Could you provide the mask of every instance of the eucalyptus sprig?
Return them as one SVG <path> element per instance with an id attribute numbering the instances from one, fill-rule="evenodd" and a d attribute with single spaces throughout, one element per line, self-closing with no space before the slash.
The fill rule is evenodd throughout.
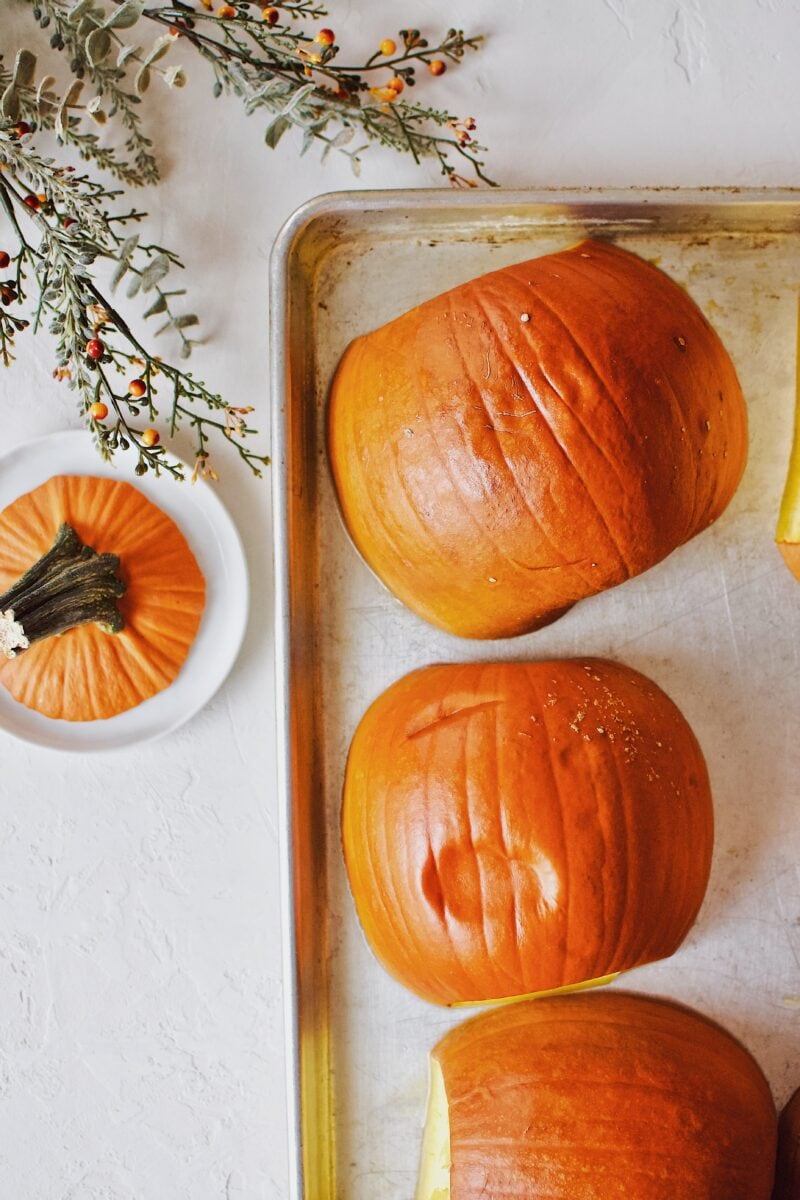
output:
<path id="1" fill-rule="evenodd" d="M 146 318 L 161 317 L 158 333 L 172 332 L 184 359 L 192 352 L 197 316 L 175 308 L 185 289 L 167 286 L 169 273 L 182 265 L 171 250 L 143 241 L 135 228 L 147 214 L 119 206 L 121 192 L 37 150 L 36 135 L 44 132 L 125 187 L 156 182 L 158 166 L 141 103 L 155 80 L 177 90 L 186 83 L 185 57 L 196 54 L 211 70 L 214 95 L 229 93 L 241 99 L 246 114 L 266 117 L 264 140 L 273 149 L 291 129 L 302 132 L 301 153 L 319 144 L 323 160 L 332 151 L 346 155 L 357 174 L 365 151 L 373 142 L 420 160 L 432 157 L 450 183 L 467 187 L 487 178 L 474 118 L 459 119 L 442 107 L 407 99 L 421 68 L 434 80 L 481 42 L 454 28 L 433 43 L 410 27 L 387 39 L 359 66 L 341 65 L 334 30 L 306 26 L 329 15 L 318 0 L 289 0 L 265 7 L 253 0 L 239 0 L 213 8 L 211 0 L 152 2 L 139 0 L 21 0 L 40 28 L 46 31 L 63 79 L 40 69 L 36 55 L 20 49 L 11 65 L 0 56 L 0 214 L 4 214 L 16 249 L 0 249 L 0 363 L 9 366 L 19 337 L 46 324 L 56 340 L 56 375 L 77 390 L 81 412 L 104 456 L 132 446 L 138 454 L 137 471 L 181 473 L 180 465 L 169 457 L 153 424 L 166 398 L 165 424 L 171 436 L 183 423 L 194 431 L 196 460 L 193 475 L 217 476 L 208 459 L 211 435 L 224 436 L 257 475 L 268 459 L 250 449 L 249 407 L 234 408 L 189 372 L 154 355 L 98 283 L 95 266 L 105 260 L 111 269 L 111 293 L 125 282 L 125 299 L 147 298 Z M 140 429 L 140 416 L 152 424 Z"/>

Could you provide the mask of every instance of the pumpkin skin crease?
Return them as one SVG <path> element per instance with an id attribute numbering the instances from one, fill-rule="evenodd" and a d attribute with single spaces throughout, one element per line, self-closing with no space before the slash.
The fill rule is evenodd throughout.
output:
<path id="1" fill-rule="evenodd" d="M 680 711 L 654 683 L 627 667 L 598 659 L 531 662 L 432 666 L 416 671 L 389 687 L 366 712 L 353 738 L 346 768 L 342 814 L 343 850 L 354 902 L 365 935 L 378 960 L 400 982 L 425 999 L 443 1005 L 474 1003 L 549 991 L 625 971 L 672 954 L 683 941 L 702 903 L 710 872 L 714 815 L 703 753 Z"/>
<path id="2" fill-rule="evenodd" d="M 779 1125 L 776 1181 L 773 1200 L 800 1200 L 800 1089 L 794 1093 L 781 1114 Z"/>
<path id="3" fill-rule="evenodd" d="M 447 1034 L 432 1053 L 443 1071 L 450 1116 L 451 1200 L 474 1200 L 488 1196 L 526 1200 L 769 1200 L 774 1172 L 776 1129 L 775 1109 L 766 1080 L 750 1054 L 723 1029 L 693 1011 L 666 1001 L 631 994 L 607 993 L 525 1002 L 476 1017 Z"/>
<path id="4" fill-rule="evenodd" d="M 54 532 L 63 521 L 70 523 L 84 542 L 101 552 L 110 551 L 120 556 L 120 574 L 128 587 L 118 606 L 125 619 L 125 629 L 112 636 L 89 624 L 36 644 L 15 659 L 0 663 L 0 682 L 17 701 L 49 717 L 71 721 L 90 721 L 110 718 L 143 702 L 169 686 L 176 678 L 194 641 L 205 605 L 206 583 L 186 539 L 172 520 L 132 485 L 116 480 L 87 476 L 57 476 L 16 500 L 0 514 L 0 591 L 11 584 L 50 546 Z"/>
<path id="5" fill-rule="evenodd" d="M 343 517 L 357 549 L 388 588 L 419 616 L 460 637 L 490 638 L 519 635 L 546 624 L 573 603 L 643 572 L 713 522 L 727 506 L 741 478 L 747 454 L 747 414 L 734 367 L 714 330 L 686 292 L 665 274 L 636 256 L 609 244 L 587 241 L 571 249 L 493 272 L 424 303 L 348 346 L 332 384 L 329 414 L 329 453 Z"/>

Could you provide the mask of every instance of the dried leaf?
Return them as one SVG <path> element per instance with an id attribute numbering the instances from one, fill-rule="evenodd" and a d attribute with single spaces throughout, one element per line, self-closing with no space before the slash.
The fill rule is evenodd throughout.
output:
<path id="1" fill-rule="evenodd" d="M 79 0 L 67 15 L 67 21 L 72 24 L 76 23 L 83 17 L 92 13 L 95 7 L 94 0 Z"/>
<path id="2" fill-rule="evenodd" d="M 94 28 L 85 41 L 85 50 L 88 61 L 93 66 L 98 66 L 109 53 L 112 45 L 110 35 L 102 28 Z"/>
<path id="3" fill-rule="evenodd" d="M 144 60 L 144 64 L 148 66 L 153 64 L 158 61 L 166 55 L 174 44 L 175 39 L 168 35 L 158 38 Z"/>
<path id="4" fill-rule="evenodd" d="M 143 315 L 145 319 L 164 312 L 167 308 L 167 303 L 166 298 L 162 295 L 158 295 L 156 299 L 148 308 Z"/>
<path id="5" fill-rule="evenodd" d="M 52 90 L 57 81 L 53 75 L 45 75 L 37 87 L 36 96 L 37 107 L 51 107 L 54 96 Z"/>
<path id="6" fill-rule="evenodd" d="M 137 73 L 134 79 L 134 86 L 136 91 L 139 95 L 143 95 L 149 86 L 151 76 L 150 71 L 146 65 L 143 65 Z"/>
<path id="7" fill-rule="evenodd" d="M 317 89 L 315 83 L 309 83 L 299 88 L 292 97 L 282 111 L 282 115 L 287 115 L 303 102 L 304 99 Z"/>
<path id="8" fill-rule="evenodd" d="M 141 48 L 135 45 L 132 44 L 128 45 L 123 45 L 120 49 L 117 58 L 117 67 L 124 67 L 125 64 L 130 57 L 141 53 Z"/>
<path id="9" fill-rule="evenodd" d="M 111 283 L 110 284 L 112 292 L 115 291 L 128 269 L 128 262 L 123 258 L 118 262 L 111 279 Z"/>
<path id="10" fill-rule="evenodd" d="M 147 267 L 142 273 L 141 278 L 141 289 L 146 292 L 151 290 L 168 274 L 171 264 L 169 258 L 163 254 L 157 256 Z"/>
<path id="11" fill-rule="evenodd" d="M 187 81 L 187 77 L 184 69 L 180 66 L 176 66 L 167 70 L 164 75 L 165 81 L 169 87 L 176 88 L 180 88 L 184 87 Z"/>
<path id="12" fill-rule="evenodd" d="M 129 262 L 139 242 L 140 234 L 136 233 L 126 239 L 123 243 L 119 251 L 120 258 Z"/>
<path id="13" fill-rule="evenodd" d="M 145 0 L 126 0 L 111 15 L 104 23 L 105 28 L 122 29 L 130 28 L 138 22 L 145 6 Z"/>
<path id="14" fill-rule="evenodd" d="M 19 115 L 19 98 L 12 82 L 4 91 L 0 100 L 0 115 L 11 120 L 16 120 Z"/>
<path id="15" fill-rule="evenodd" d="M 269 147 L 274 149 L 277 145 L 283 135 L 292 125 L 291 120 L 285 116 L 281 115 L 274 119 L 265 131 L 265 144 Z"/>
<path id="16" fill-rule="evenodd" d="M 17 54 L 14 67 L 13 76 L 13 83 L 19 87 L 31 87 L 34 81 L 36 65 L 36 56 L 29 51 L 24 49 L 20 49 Z"/>

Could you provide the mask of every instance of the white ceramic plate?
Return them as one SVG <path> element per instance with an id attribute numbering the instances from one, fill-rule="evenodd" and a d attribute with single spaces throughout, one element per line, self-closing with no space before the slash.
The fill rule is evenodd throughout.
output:
<path id="1" fill-rule="evenodd" d="M 167 477 L 134 476 L 135 459 L 120 457 L 116 466 L 102 461 L 85 430 L 57 433 L 22 445 L 0 458 L 0 510 L 57 474 L 107 477 L 130 482 L 174 520 L 187 539 L 205 577 L 207 588 L 206 606 L 196 638 L 180 674 L 170 687 L 137 707 L 108 720 L 89 722 L 69 722 L 47 718 L 19 704 L 0 685 L 0 728 L 17 737 L 53 749 L 85 753 L 128 747 L 157 738 L 176 729 L 200 710 L 221 686 L 237 657 L 245 631 L 249 599 L 247 568 L 240 537 L 227 511 L 209 484 L 176 483 Z"/>

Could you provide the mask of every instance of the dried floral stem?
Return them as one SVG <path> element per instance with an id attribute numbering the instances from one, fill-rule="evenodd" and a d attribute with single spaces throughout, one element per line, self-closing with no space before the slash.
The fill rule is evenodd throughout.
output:
<path id="1" fill-rule="evenodd" d="M 156 182 L 159 170 L 142 116 L 142 101 L 154 77 L 179 89 L 187 76 L 173 58 L 187 48 L 212 69 L 214 94 L 230 93 L 241 99 L 246 113 L 266 116 L 265 143 L 273 149 L 292 128 L 302 132 L 302 154 L 318 143 L 323 160 L 332 150 L 346 155 L 357 174 L 363 153 L 372 142 L 411 156 L 416 163 L 432 158 L 450 182 L 459 186 L 488 182 L 473 117 L 460 120 L 445 109 L 407 100 L 405 92 L 416 85 L 418 69 L 437 77 L 481 42 L 453 28 L 433 44 L 412 28 L 388 39 L 359 66 L 339 66 L 339 48 L 332 30 L 309 31 L 303 24 L 329 15 L 318 0 L 288 0 L 265 8 L 254 0 L 236 0 L 213 11 L 211 0 L 26 0 L 31 16 L 49 34 L 51 49 L 67 57 L 72 79 L 62 94 L 51 74 L 38 81 L 36 56 L 22 49 L 12 65 L 0 60 L 0 211 L 5 216 L 17 249 L 0 251 L 0 363 L 11 364 L 18 335 L 46 324 L 56 339 L 56 373 L 78 392 L 80 410 L 104 456 L 132 447 L 138 455 L 137 470 L 181 474 L 180 465 L 168 456 L 156 428 L 139 429 L 138 416 L 157 422 L 161 390 L 168 398 L 164 420 L 171 437 L 183 424 L 194 433 L 196 460 L 193 475 L 217 476 L 208 461 L 212 435 L 224 437 L 257 475 L 268 459 L 250 449 L 249 407 L 234 408 L 189 372 L 154 355 L 96 281 L 92 265 L 101 260 L 114 265 L 111 293 L 125 280 L 126 299 L 148 296 L 146 317 L 161 316 L 159 332 L 176 334 L 182 359 L 191 354 L 197 317 L 174 307 L 185 290 L 166 286 L 167 274 L 182 265 L 172 250 L 143 242 L 133 230 L 147 215 L 137 210 L 116 211 L 120 192 L 39 154 L 33 145 L 36 132 L 45 131 L 127 187 Z M 121 145 L 102 140 L 88 122 L 122 129 Z"/>

